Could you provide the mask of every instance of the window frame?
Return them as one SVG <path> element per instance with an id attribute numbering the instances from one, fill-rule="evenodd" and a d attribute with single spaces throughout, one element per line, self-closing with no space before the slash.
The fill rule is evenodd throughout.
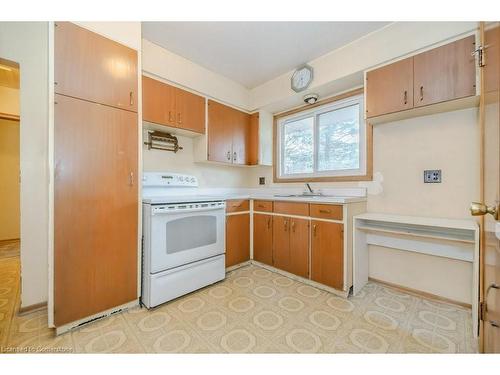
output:
<path id="1" fill-rule="evenodd" d="M 361 181 L 372 180 L 372 126 L 365 122 L 364 113 L 364 100 L 363 89 L 357 89 L 347 93 L 328 98 L 317 103 L 312 106 L 308 105 L 274 116 L 274 153 L 273 172 L 274 182 L 294 182 L 349 181 Z M 351 106 L 351 105 L 360 104 L 359 118 L 360 140 L 360 168 L 356 169 L 329 171 L 317 171 L 319 153 L 318 150 L 319 130 L 319 123 L 318 119 L 321 114 Z M 314 146 L 314 155 L 313 168 L 316 170 L 312 173 L 292 174 L 286 175 L 282 174 L 284 155 L 283 141 L 284 135 L 283 126 L 292 120 L 299 120 L 313 116 Z"/>

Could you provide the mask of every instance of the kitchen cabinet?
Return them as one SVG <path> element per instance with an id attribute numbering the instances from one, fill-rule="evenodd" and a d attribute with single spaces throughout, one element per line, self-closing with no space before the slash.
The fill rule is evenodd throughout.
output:
<path id="1" fill-rule="evenodd" d="M 309 204 L 307 203 L 288 202 L 284 202 L 276 201 L 274 203 L 274 207 L 273 211 L 276 213 L 291 215 L 304 216 L 309 216 Z"/>
<path id="2" fill-rule="evenodd" d="M 285 216 L 273 216 L 273 265 L 278 268 L 302 277 L 308 277 L 309 253 L 309 220 L 296 218 Z"/>
<path id="3" fill-rule="evenodd" d="M 208 132 L 208 160 L 213 161 L 233 164 L 244 165 L 248 164 L 248 160 L 250 125 L 250 115 L 212 100 L 208 100 L 208 122 L 207 126 Z"/>
<path id="4" fill-rule="evenodd" d="M 249 136 L 248 149 L 249 147 L 248 154 L 248 165 L 259 165 L 259 113 L 257 112 L 250 115 Z"/>
<path id="5" fill-rule="evenodd" d="M 312 227 L 311 244 L 311 278 L 312 280 L 329 286 L 339 290 L 343 290 L 344 268 L 343 270 L 344 254 L 344 244 L 343 237 L 344 233 L 343 224 L 316 220 L 311 220 Z"/>
<path id="6" fill-rule="evenodd" d="M 137 112 L 138 89 L 137 51 L 120 44 L 69 22 L 56 22 L 54 38 L 55 42 L 54 61 L 55 93 L 132 111 Z"/>
<path id="7" fill-rule="evenodd" d="M 475 48 L 475 36 L 468 37 L 419 54 L 414 57 L 414 107 L 418 107 L 474 95 L 476 91 L 475 81 L 475 59 L 472 53 Z"/>
<path id="8" fill-rule="evenodd" d="M 254 213 L 253 218 L 253 258 L 254 260 L 273 266 L 273 215 Z"/>
<path id="9" fill-rule="evenodd" d="M 149 122 L 170 127 L 186 130 L 201 134 L 205 134 L 205 98 L 203 97 L 146 76 L 142 76 L 143 104 L 143 120 Z"/>
<path id="10" fill-rule="evenodd" d="M 235 212 L 249 211 L 250 204 L 248 199 L 242 199 L 244 200 L 236 199 L 231 199 L 233 200 L 228 200 L 226 203 L 226 212 L 230 213 Z"/>
<path id="11" fill-rule="evenodd" d="M 368 72 L 366 73 L 366 114 L 368 118 L 413 108 L 413 57 L 405 59 Z"/>
<path id="12" fill-rule="evenodd" d="M 54 189 L 54 319 L 56 327 L 67 324 L 137 299 L 137 269 L 138 191 L 138 119 L 136 113 L 56 94 L 55 98 L 54 147 L 55 156 Z"/>
<path id="13" fill-rule="evenodd" d="M 250 213 L 239 213 L 226 216 L 226 252 L 225 256 L 226 262 L 226 267 L 230 267 L 249 260 L 250 258 Z"/>
<path id="14" fill-rule="evenodd" d="M 476 94 L 476 70 L 475 59 L 472 53 L 475 48 L 475 39 L 473 35 L 457 41 L 429 50 L 408 58 L 370 71 L 366 72 L 366 116 L 373 123 L 379 122 L 383 115 L 393 115 L 382 117 L 387 121 L 408 118 L 412 115 L 420 115 L 434 113 L 445 110 L 455 110 L 476 104 L 474 100 L 463 100 L 467 98 L 474 98 Z M 430 105 L 426 112 L 415 110 Z"/>

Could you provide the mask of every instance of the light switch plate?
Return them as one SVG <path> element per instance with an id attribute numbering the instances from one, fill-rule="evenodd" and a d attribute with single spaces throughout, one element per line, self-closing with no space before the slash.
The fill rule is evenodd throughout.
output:
<path id="1" fill-rule="evenodd" d="M 259 177 L 259 185 L 265 185 L 265 177 Z"/>
<path id="2" fill-rule="evenodd" d="M 424 170 L 424 183 L 441 183 L 442 179 L 441 178 L 441 170 Z"/>

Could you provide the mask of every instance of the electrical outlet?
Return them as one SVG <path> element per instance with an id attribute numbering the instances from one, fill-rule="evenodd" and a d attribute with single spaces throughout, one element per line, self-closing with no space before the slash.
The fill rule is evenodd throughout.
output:
<path id="1" fill-rule="evenodd" d="M 265 185 L 265 177 L 259 177 L 259 185 Z"/>
<path id="2" fill-rule="evenodd" d="M 442 182 L 441 177 L 441 170 L 424 170 L 424 183 L 440 183 Z"/>

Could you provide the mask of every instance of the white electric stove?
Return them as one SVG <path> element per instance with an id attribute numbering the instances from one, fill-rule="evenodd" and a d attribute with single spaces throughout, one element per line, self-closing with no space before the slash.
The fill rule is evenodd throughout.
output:
<path id="1" fill-rule="evenodd" d="M 146 307 L 151 308 L 221 280 L 225 278 L 225 201 L 216 197 L 196 194 L 198 182 L 195 176 L 171 173 L 154 173 L 148 172 L 143 174 L 143 229 L 142 302 Z"/>

